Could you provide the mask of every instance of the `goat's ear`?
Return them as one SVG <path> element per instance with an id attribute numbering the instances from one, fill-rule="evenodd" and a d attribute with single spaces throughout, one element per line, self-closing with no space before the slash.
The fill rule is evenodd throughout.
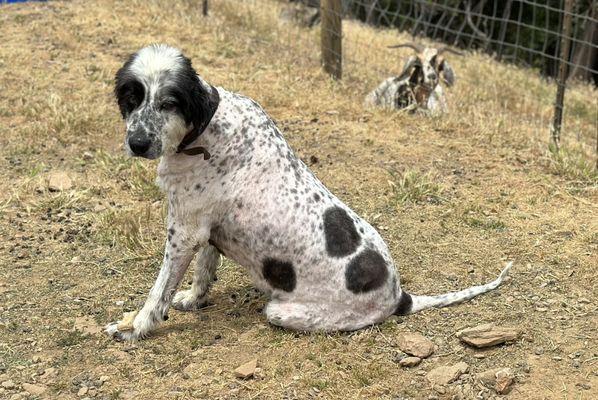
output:
<path id="1" fill-rule="evenodd" d="M 415 67 L 418 63 L 418 58 L 414 56 L 410 56 L 398 78 L 398 80 L 403 80 L 410 77 L 413 67 Z"/>
<path id="2" fill-rule="evenodd" d="M 439 65 L 439 70 L 443 77 L 443 79 L 447 85 L 447 86 L 451 86 L 454 85 L 455 81 L 455 75 L 453 69 L 445 59 L 443 59 Z"/>

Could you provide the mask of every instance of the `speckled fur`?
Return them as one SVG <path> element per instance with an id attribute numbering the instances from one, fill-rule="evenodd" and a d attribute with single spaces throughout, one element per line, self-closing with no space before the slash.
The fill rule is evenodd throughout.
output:
<path id="1" fill-rule="evenodd" d="M 376 230 L 330 192 L 296 156 L 273 121 L 256 102 L 244 96 L 217 87 L 220 98 L 219 106 L 207 128 L 193 144 L 205 147 L 212 156 L 207 160 L 174 152 L 175 145 L 163 146 L 157 181 L 169 200 L 167 238 L 163 266 L 146 303 L 135 319 L 132 331 L 118 332 L 118 321 L 107 326 L 106 331 L 118 339 L 130 340 L 146 336 L 164 319 L 172 301 L 175 309 L 185 310 L 196 309 L 204 303 L 219 260 L 217 251 L 246 268 L 257 288 L 271 296 L 265 311 L 269 323 L 297 330 L 353 330 L 382 321 L 397 310 L 404 314 L 432 306 L 441 306 L 467 299 L 497 286 L 501 281 L 441 297 L 410 296 L 400 290 L 398 275 L 386 244 Z M 199 253 L 192 289 L 173 295 L 195 253 Z M 158 135 L 162 143 L 173 143 L 172 136 L 180 140 L 183 133 L 162 130 Z M 163 57 L 174 57 L 168 51 Z M 404 302 L 407 295 L 412 302 Z"/>

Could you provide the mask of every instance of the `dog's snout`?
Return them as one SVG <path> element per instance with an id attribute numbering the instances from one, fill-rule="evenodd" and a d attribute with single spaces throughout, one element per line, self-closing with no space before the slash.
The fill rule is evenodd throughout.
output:
<path id="1" fill-rule="evenodd" d="M 131 151 L 136 155 L 142 155 L 146 153 L 149 149 L 151 145 L 151 140 L 147 136 L 139 134 L 135 134 L 130 137 L 128 141 Z"/>
<path id="2" fill-rule="evenodd" d="M 433 81 L 437 79 L 437 75 L 435 73 L 431 73 L 427 75 L 427 79 Z"/>

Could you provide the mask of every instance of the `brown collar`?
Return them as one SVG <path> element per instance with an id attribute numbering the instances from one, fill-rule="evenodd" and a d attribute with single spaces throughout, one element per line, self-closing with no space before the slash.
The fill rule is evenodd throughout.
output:
<path id="1" fill-rule="evenodd" d="M 209 96 L 209 103 L 211 114 L 202 125 L 193 127 L 185 136 L 179 145 L 176 153 L 182 153 L 188 155 L 193 155 L 204 154 L 204 160 L 210 159 L 211 155 L 204 147 L 199 146 L 190 148 L 185 148 L 198 138 L 204 131 L 212 119 L 218 107 L 220 101 L 220 97 L 216 88 L 211 85 L 211 92 Z"/>

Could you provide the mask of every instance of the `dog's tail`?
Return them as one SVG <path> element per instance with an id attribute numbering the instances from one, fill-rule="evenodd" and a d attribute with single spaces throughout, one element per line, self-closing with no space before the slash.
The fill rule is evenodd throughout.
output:
<path id="1" fill-rule="evenodd" d="M 471 299 L 479 295 L 497 288 L 503 281 L 512 266 L 512 262 L 509 262 L 498 277 L 497 279 L 483 285 L 475 286 L 459 291 L 433 296 L 422 296 L 409 294 L 402 289 L 397 307 L 394 314 L 399 315 L 403 315 L 412 314 L 430 308 L 434 307 L 438 308 L 447 306 Z"/>

